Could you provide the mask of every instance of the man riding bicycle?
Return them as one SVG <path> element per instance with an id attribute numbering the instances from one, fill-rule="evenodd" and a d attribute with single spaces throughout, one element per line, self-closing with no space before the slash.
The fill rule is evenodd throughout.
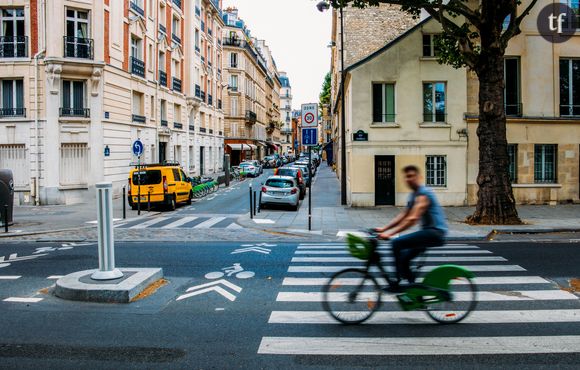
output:
<path id="1" fill-rule="evenodd" d="M 389 288 L 392 292 L 398 292 L 402 290 L 398 283 L 405 278 L 410 284 L 414 283 L 415 278 L 410 268 L 410 261 L 428 248 L 444 245 L 448 228 L 444 213 L 433 191 L 422 184 L 419 167 L 410 164 L 403 169 L 407 186 L 412 190 L 405 210 L 403 211 L 385 227 L 374 229 L 379 233 L 379 238 L 387 240 L 392 239 L 392 247 L 397 273 L 397 283 Z M 394 236 L 414 226 L 421 220 L 421 230 L 395 238 Z"/>

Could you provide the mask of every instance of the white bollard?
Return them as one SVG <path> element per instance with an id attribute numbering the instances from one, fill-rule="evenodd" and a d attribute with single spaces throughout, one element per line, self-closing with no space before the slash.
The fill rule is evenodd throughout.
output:
<path id="1" fill-rule="evenodd" d="M 110 280 L 119 278 L 124 275 L 120 270 L 115 268 L 114 242 L 113 225 L 112 182 L 100 183 L 96 184 L 98 228 L 98 243 L 99 265 L 99 270 L 93 273 L 90 277 L 94 280 Z"/>

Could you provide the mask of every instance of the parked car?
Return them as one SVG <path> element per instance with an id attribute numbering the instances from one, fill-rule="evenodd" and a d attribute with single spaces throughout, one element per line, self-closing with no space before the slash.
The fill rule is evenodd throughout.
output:
<path id="1" fill-rule="evenodd" d="M 254 177 L 258 177 L 260 174 L 260 168 L 248 162 L 243 162 L 239 164 L 240 171 L 241 173 L 247 175 L 245 176 Z"/>
<path id="2" fill-rule="evenodd" d="M 261 190 L 260 207 L 262 208 L 266 205 L 272 204 L 285 205 L 291 206 L 294 211 L 298 210 L 300 199 L 299 200 L 300 192 L 297 182 L 293 177 L 285 176 L 271 176 L 266 181 Z"/>
<path id="3" fill-rule="evenodd" d="M 309 165 L 309 161 L 307 160 L 301 160 L 294 163 L 297 165 L 301 165 L 306 166 L 307 169 Z M 311 167 L 312 176 L 314 177 L 316 174 L 317 167 L 315 163 L 313 162 L 312 162 L 310 167 Z"/>
<path id="4" fill-rule="evenodd" d="M 267 168 L 276 168 L 280 166 L 281 165 L 281 161 L 276 156 L 272 155 L 270 156 L 266 156 L 263 161 L 264 163 L 264 167 Z"/>
<path id="5" fill-rule="evenodd" d="M 140 195 L 141 208 L 146 207 L 149 201 L 152 206 L 162 205 L 171 210 L 175 210 L 178 203 L 182 203 L 191 204 L 193 196 L 192 191 L 192 186 L 187 175 L 181 169 L 177 163 L 169 163 L 167 164 L 161 164 L 147 165 L 133 168 L 130 172 L 128 180 L 128 193 L 127 197 L 129 205 L 133 210 L 137 210 Z"/>
<path id="6" fill-rule="evenodd" d="M 302 169 L 298 167 L 294 167 L 286 166 L 287 167 L 282 167 L 275 170 L 274 175 L 283 176 L 289 176 L 293 178 L 297 181 L 298 186 L 300 189 L 300 200 L 304 199 L 306 192 L 306 182 L 304 177 L 302 173 Z"/>
<path id="7" fill-rule="evenodd" d="M 258 172 L 260 176 L 263 172 L 263 167 L 259 160 L 246 160 L 241 163 L 247 163 L 254 166 L 258 168 Z"/>
<path id="8" fill-rule="evenodd" d="M 304 179 L 306 187 L 309 187 L 311 184 L 311 178 L 310 178 L 307 165 L 303 165 L 299 164 L 295 163 L 297 164 L 293 164 L 293 167 L 297 167 L 297 168 L 301 169 Z"/>

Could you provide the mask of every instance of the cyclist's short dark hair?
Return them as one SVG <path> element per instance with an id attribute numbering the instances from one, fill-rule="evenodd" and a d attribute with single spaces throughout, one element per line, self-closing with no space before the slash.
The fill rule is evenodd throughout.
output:
<path id="1" fill-rule="evenodd" d="M 420 173 L 420 168 L 415 165 L 408 165 L 403 168 L 403 172 L 406 174 L 410 172 L 414 172 L 418 174 Z"/>

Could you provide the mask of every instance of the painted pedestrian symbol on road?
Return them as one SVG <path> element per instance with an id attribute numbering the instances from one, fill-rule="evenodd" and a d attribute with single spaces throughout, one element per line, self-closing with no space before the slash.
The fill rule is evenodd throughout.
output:
<path id="1" fill-rule="evenodd" d="M 237 298 L 236 295 L 225 289 L 226 287 L 238 293 L 242 292 L 242 288 L 224 279 L 220 279 L 220 280 L 212 282 L 191 287 L 187 289 L 187 293 L 180 296 L 175 300 L 179 301 L 188 298 L 207 293 L 213 291 L 221 295 L 227 299 L 233 301 Z"/>
<path id="2" fill-rule="evenodd" d="M 245 271 L 240 263 L 234 263 L 231 267 L 222 268 L 222 271 L 211 272 L 206 274 L 205 277 L 207 279 L 217 279 L 221 278 L 225 276 L 229 277 L 234 276 L 239 279 L 246 279 L 254 277 L 255 273 L 251 271 Z"/>

